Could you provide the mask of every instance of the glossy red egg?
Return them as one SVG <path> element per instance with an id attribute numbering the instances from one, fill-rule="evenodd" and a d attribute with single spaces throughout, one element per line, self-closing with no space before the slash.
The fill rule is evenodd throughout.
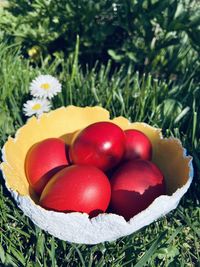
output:
<path id="1" fill-rule="evenodd" d="M 46 184 L 49 180 L 56 172 L 69 165 L 68 154 L 67 148 L 63 140 L 56 138 L 48 138 L 32 146 L 30 150 L 28 151 L 25 162 L 25 170 L 27 178 L 29 183 L 36 193 L 40 194 Z"/>
<path id="2" fill-rule="evenodd" d="M 147 160 L 151 160 L 152 156 L 152 145 L 148 137 L 143 133 L 141 131 L 130 129 L 131 130 L 126 130 L 124 131 L 126 138 L 125 149 L 125 153 L 123 158 L 126 160 L 139 159 Z"/>
<path id="3" fill-rule="evenodd" d="M 87 165 L 72 165 L 72 166 L 65 168 L 57 173 L 49 182 L 44 189 L 41 196 L 40 201 L 41 206 L 47 209 L 58 211 L 69 212 L 81 212 L 88 213 L 92 217 L 97 215 L 102 212 L 105 212 L 109 204 L 111 193 L 110 183 L 108 179 L 104 173 L 100 170 L 95 167 Z"/>
<path id="4" fill-rule="evenodd" d="M 97 167 L 104 171 L 112 168 L 118 164 L 122 157 L 124 152 L 125 144 L 125 135 L 122 129 L 118 126 L 110 122 L 99 122 L 92 124 L 87 127 L 79 133 L 72 145 L 70 149 L 70 158 L 74 164 L 81 164 L 92 165 Z"/>
<path id="5" fill-rule="evenodd" d="M 111 202 L 110 207 L 112 212 L 122 216 L 127 220 L 128 220 L 138 213 L 145 209 L 152 203 L 154 199 L 161 195 L 165 194 L 165 186 L 164 179 L 163 175 L 157 166 L 153 163 L 149 161 L 143 160 L 133 160 L 122 164 L 116 171 L 113 175 L 110 181 L 111 183 Z"/>

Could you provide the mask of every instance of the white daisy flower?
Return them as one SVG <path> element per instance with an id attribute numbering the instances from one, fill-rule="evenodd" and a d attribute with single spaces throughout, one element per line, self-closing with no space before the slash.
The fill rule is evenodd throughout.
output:
<path id="1" fill-rule="evenodd" d="M 30 117 L 35 114 L 36 115 L 38 116 L 45 112 L 48 112 L 50 110 L 51 106 L 50 101 L 46 99 L 38 99 L 34 98 L 36 99 L 28 100 L 23 106 L 23 110 L 25 115 L 29 117 Z"/>
<path id="2" fill-rule="evenodd" d="M 59 81 L 54 77 L 50 75 L 40 75 L 30 83 L 30 90 L 31 94 L 35 97 L 43 98 L 47 98 L 51 99 L 54 96 L 61 92 L 61 85 Z"/>

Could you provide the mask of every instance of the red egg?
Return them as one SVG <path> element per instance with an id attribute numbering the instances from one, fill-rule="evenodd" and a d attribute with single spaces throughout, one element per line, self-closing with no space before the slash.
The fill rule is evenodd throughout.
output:
<path id="1" fill-rule="evenodd" d="M 125 135 L 122 129 L 118 126 L 110 122 L 98 122 L 90 125 L 82 131 L 80 133 L 76 138 L 72 145 L 70 149 L 70 158 L 73 163 L 77 164 L 92 165 L 97 167 L 104 171 L 110 169 L 118 164 L 122 157 L 124 152 L 125 144 Z"/>
<path id="2" fill-rule="evenodd" d="M 161 195 L 165 194 L 165 186 L 164 179 L 163 175 L 159 169 L 156 165 L 149 161 L 143 160 L 133 160 L 122 164 L 116 171 L 110 180 L 111 184 L 111 202 L 110 207 L 112 212 L 122 216 L 127 220 L 128 220 L 138 213 L 145 209 L 152 203 L 154 199 Z"/>
<path id="3" fill-rule="evenodd" d="M 49 182 L 44 189 L 41 196 L 40 201 L 41 206 L 45 208 L 57 211 L 70 212 L 82 212 L 87 213 L 92 217 L 97 215 L 102 212 L 105 212 L 109 204 L 111 193 L 110 183 L 108 179 L 104 173 L 100 170 L 95 167 L 87 165 L 72 165 L 72 166 L 65 168 L 57 173 Z"/>
<path id="4" fill-rule="evenodd" d="M 131 130 L 126 130 L 124 131 L 126 138 L 125 149 L 125 153 L 123 158 L 126 160 L 139 159 L 147 160 L 151 160 L 152 154 L 152 145 L 150 141 L 146 135 L 140 131 L 129 129 Z"/>
<path id="5" fill-rule="evenodd" d="M 49 138 L 37 143 L 30 148 L 26 157 L 25 166 L 26 175 L 29 183 L 36 193 L 41 194 L 42 191 L 46 184 L 53 175 L 58 171 L 70 164 L 69 163 L 67 153 L 67 148 L 63 140 L 56 138 Z"/>

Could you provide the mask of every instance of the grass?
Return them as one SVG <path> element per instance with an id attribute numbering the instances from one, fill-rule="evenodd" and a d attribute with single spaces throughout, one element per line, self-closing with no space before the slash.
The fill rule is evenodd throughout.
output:
<path id="1" fill-rule="evenodd" d="M 27 118 L 23 115 L 22 110 L 23 103 L 30 98 L 29 91 L 29 82 L 40 73 L 47 73 L 58 77 L 63 86 L 62 93 L 53 100 L 53 108 L 72 104 L 80 106 L 89 106 L 100 105 L 108 109 L 112 116 L 122 115 L 133 121 L 144 121 L 161 128 L 166 136 L 175 136 L 181 139 L 184 145 L 194 158 L 195 176 L 193 183 L 188 192 L 184 197 L 176 210 L 134 234 L 121 238 L 114 242 L 107 242 L 92 246 L 86 245 L 71 244 L 57 239 L 46 233 L 34 225 L 18 208 L 5 187 L 2 176 L 0 180 L 0 266 L 78 266 L 111 266 L 116 267 L 121 266 L 200 266 L 200 246 L 199 242 L 200 230 L 200 215 L 199 200 L 200 190 L 198 174 L 200 170 L 200 128 L 198 121 L 200 114 L 198 103 L 198 97 L 200 93 L 200 89 L 193 79 L 192 74 L 186 74 L 181 83 L 177 84 L 172 82 L 155 80 L 151 75 L 142 75 L 133 72 L 132 68 L 123 67 L 112 73 L 112 61 L 106 67 L 98 64 L 92 69 L 83 71 L 78 65 L 78 45 L 74 55 L 66 62 L 58 56 L 52 63 L 47 59 L 41 59 L 41 64 L 33 68 L 29 61 L 22 58 L 15 46 L 9 47 L 5 45 L 0 46 L 0 145 L 2 146 L 9 135 L 14 135 L 17 129 L 24 124 Z"/>

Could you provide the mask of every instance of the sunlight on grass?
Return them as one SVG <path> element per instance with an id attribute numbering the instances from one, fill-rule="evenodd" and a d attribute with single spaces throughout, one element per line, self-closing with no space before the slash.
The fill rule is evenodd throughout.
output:
<path id="1" fill-rule="evenodd" d="M 145 121 L 155 126 L 162 127 L 166 136 L 176 136 L 181 139 L 188 150 L 194 156 L 195 174 L 200 173 L 200 142 L 199 138 L 200 128 L 198 123 L 199 115 L 199 108 L 195 101 L 195 94 L 199 93 L 190 78 L 183 77 L 183 81 L 180 85 L 171 82 L 155 80 L 151 75 L 140 75 L 130 67 L 128 69 L 123 66 L 116 71 L 112 72 L 112 63 L 110 62 L 105 66 L 98 64 L 92 69 L 83 71 L 78 65 L 78 45 L 75 52 L 66 63 L 61 58 L 57 58 L 53 61 L 44 60 L 34 68 L 30 65 L 29 61 L 22 58 L 16 47 L 10 47 L 0 44 L 0 55 L 0 141 L 2 146 L 9 135 L 14 135 L 16 130 L 27 121 L 22 112 L 22 107 L 25 101 L 30 99 L 29 88 L 30 81 L 40 74 L 49 74 L 56 75 L 62 83 L 63 90 L 52 101 L 53 109 L 65 105 L 92 106 L 99 105 L 108 109 L 112 116 L 122 115 L 133 121 Z M 197 266 L 200 261 L 199 247 L 200 212 L 198 196 L 200 194 L 199 181 L 196 174 L 193 184 L 177 209 L 163 218 L 134 234 L 109 243 L 107 242 L 92 246 L 72 244 L 56 239 L 38 228 L 22 213 L 13 200 L 10 194 L 5 187 L 3 179 L 1 176 L 0 199 L 0 261 L 3 266 L 109 266 Z"/>

